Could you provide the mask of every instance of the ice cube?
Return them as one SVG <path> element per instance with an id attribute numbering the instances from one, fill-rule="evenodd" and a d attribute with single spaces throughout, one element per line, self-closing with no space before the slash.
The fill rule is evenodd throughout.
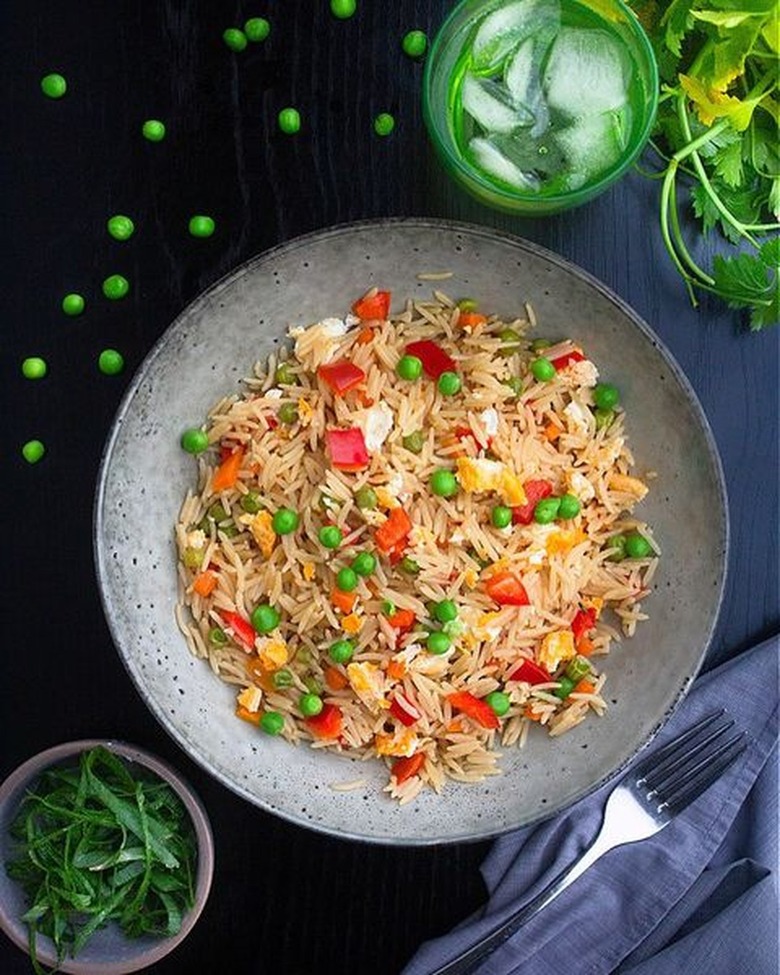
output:
<path id="1" fill-rule="evenodd" d="M 576 189 L 594 178 L 617 162 L 625 148 L 628 129 L 627 110 L 606 112 L 601 114 L 584 116 L 556 133 L 555 141 L 564 157 L 568 173 L 567 182 L 569 188 Z"/>
<path id="2" fill-rule="evenodd" d="M 597 114 L 621 108 L 627 101 L 630 67 L 622 49 L 607 32 L 597 29 L 562 28 L 556 37 L 544 72 L 543 85 L 549 109 L 563 113 L 572 118 Z"/>
<path id="3" fill-rule="evenodd" d="M 563 170 L 566 160 L 560 148 L 552 138 L 533 139 L 527 129 L 512 135 L 494 135 L 491 140 L 496 149 L 520 170 L 536 179 L 548 178 L 556 175 Z"/>
<path id="4" fill-rule="evenodd" d="M 528 126 L 534 122 L 534 117 L 530 111 L 521 105 L 516 104 L 506 89 L 496 81 L 467 74 L 464 79 L 462 90 L 462 102 L 464 110 L 474 119 L 486 133 L 504 133 L 511 132 L 522 126 Z"/>
<path id="5" fill-rule="evenodd" d="M 542 93 L 540 72 L 541 64 L 552 38 L 540 35 L 525 39 L 513 56 L 508 60 L 504 79 L 506 88 L 515 102 L 528 108 L 534 117 L 531 134 L 536 137 L 545 131 L 549 123 L 549 113 Z"/>
<path id="6" fill-rule="evenodd" d="M 510 159 L 496 144 L 493 137 L 474 137 L 469 144 L 469 150 L 476 164 L 488 174 L 516 189 L 536 191 L 540 188 L 540 181 L 535 174 L 523 170 Z"/>
<path id="7" fill-rule="evenodd" d="M 478 74 L 493 75 L 501 69 L 505 60 L 524 39 L 541 30 L 556 28 L 560 20 L 560 0 L 520 0 L 501 7 L 485 17 L 480 24 L 472 46 L 472 70 Z"/>

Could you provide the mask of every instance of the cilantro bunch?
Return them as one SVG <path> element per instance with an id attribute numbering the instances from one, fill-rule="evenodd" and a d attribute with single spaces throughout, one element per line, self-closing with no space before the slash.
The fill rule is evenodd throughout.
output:
<path id="1" fill-rule="evenodd" d="M 654 177 L 661 179 L 660 216 L 663 240 L 675 266 L 685 282 L 694 306 L 698 290 L 721 297 L 730 307 L 749 311 L 750 328 L 755 331 L 780 322 L 780 113 L 780 4 L 775 0 L 629 0 L 653 43 L 661 79 L 660 103 L 652 145 L 666 167 Z M 694 258 L 683 234 L 680 216 L 682 174 L 687 177 L 691 208 L 705 236 L 716 228 L 728 242 L 726 252 L 714 255 L 711 268 L 703 268 Z"/>

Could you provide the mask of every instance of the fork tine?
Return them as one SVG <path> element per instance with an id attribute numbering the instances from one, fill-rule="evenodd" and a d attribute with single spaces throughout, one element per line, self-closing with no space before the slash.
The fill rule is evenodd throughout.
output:
<path id="1" fill-rule="evenodd" d="M 739 733 L 720 746 L 714 755 L 709 757 L 691 777 L 685 781 L 673 793 L 664 795 L 664 800 L 660 805 L 659 810 L 665 810 L 674 815 L 682 810 L 702 794 L 741 753 L 746 749 L 747 745 L 744 734 Z"/>
<path id="2" fill-rule="evenodd" d="M 661 765 L 671 756 L 677 756 L 680 750 L 701 732 L 725 714 L 725 710 L 721 709 L 706 716 L 684 733 L 671 741 L 666 745 L 655 751 L 637 765 L 634 771 L 638 777 L 637 784 L 643 784 L 645 780 L 645 775 Z"/>
<path id="3" fill-rule="evenodd" d="M 690 768 L 690 763 L 700 755 L 705 756 L 713 743 L 734 726 L 733 720 L 729 718 L 724 722 L 711 724 L 697 733 L 686 742 L 677 742 L 674 752 L 653 765 L 644 778 L 644 783 L 651 791 L 659 787 L 662 782 L 664 788 L 673 787 L 677 777 L 693 772 L 696 768 Z"/>

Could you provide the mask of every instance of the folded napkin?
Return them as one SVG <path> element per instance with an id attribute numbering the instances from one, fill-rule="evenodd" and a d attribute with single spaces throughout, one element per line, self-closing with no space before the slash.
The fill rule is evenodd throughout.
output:
<path id="1" fill-rule="evenodd" d="M 654 837 L 610 851 L 475 969 L 481 975 L 666 975 L 687 970 L 717 975 L 778 975 L 777 892 L 776 886 L 778 789 L 776 751 L 778 731 L 778 655 L 780 639 L 776 636 L 699 677 L 682 703 L 649 748 L 656 749 L 711 711 L 725 707 L 751 739 L 747 750 L 712 787 Z M 600 826 L 604 804 L 617 779 L 540 826 L 524 828 L 497 840 L 481 869 L 491 897 L 485 907 L 445 936 L 423 944 L 402 975 L 426 975 L 464 951 L 538 893 L 589 846 Z"/>

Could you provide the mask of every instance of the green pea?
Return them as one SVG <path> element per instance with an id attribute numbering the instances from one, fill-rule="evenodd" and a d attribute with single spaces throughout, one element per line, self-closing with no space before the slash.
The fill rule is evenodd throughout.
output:
<path id="1" fill-rule="evenodd" d="M 265 18 L 259 17 L 254 17 L 247 20 L 244 25 L 244 33 L 249 42 L 256 43 L 264 41 L 268 36 L 270 32 L 270 23 Z"/>
<path id="2" fill-rule="evenodd" d="M 458 609 L 456 603 L 450 599 L 444 599 L 434 604 L 432 616 L 440 623 L 445 624 L 454 621 L 458 615 Z"/>
<path id="3" fill-rule="evenodd" d="M 85 303 L 84 297 L 77 293 L 68 293 L 62 300 L 61 306 L 64 313 L 70 317 L 74 317 L 80 315 L 84 311 Z"/>
<path id="4" fill-rule="evenodd" d="M 560 678 L 559 687 L 553 690 L 553 694 L 563 700 L 567 698 L 577 682 L 566 676 Z"/>
<path id="5" fill-rule="evenodd" d="M 117 214 L 109 218 L 107 222 L 107 229 L 110 236 L 119 241 L 123 241 L 127 240 L 133 235 L 135 227 L 132 219 L 124 215 Z"/>
<path id="6" fill-rule="evenodd" d="M 63 97 L 67 90 L 67 83 L 65 78 L 61 74 L 55 73 L 51 73 L 41 78 L 40 86 L 43 94 L 52 99 L 58 99 Z"/>
<path id="7" fill-rule="evenodd" d="M 597 407 L 603 410 L 611 410 L 618 404 L 620 397 L 617 387 L 609 383 L 598 383 L 593 390 L 593 400 Z"/>
<path id="8" fill-rule="evenodd" d="M 151 119 L 145 121 L 142 126 L 142 134 L 148 141 L 155 142 L 160 142 L 165 138 L 166 132 L 166 126 L 161 120 Z"/>
<path id="9" fill-rule="evenodd" d="M 277 535 L 284 535 L 292 533 L 298 529 L 300 519 L 298 514 L 290 508 L 280 508 L 275 513 L 272 520 L 272 526 Z"/>
<path id="10" fill-rule="evenodd" d="M 292 673 L 289 669 L 281 668 L 273 673 L 271 680 L 276 689 L 284 689 L 293 686 L 294 682 L 294 678 Z"/>
<path id="11" fill-rule="evenodd" d="M 511 508 L 501 505 L 495 505 L 491 512 L 491 521 L 494 527 L 501 529 L 508 527 L 512 521 L 512 513 Z"/>
<path id="12" fill-rule="evenodd" d="M 530 365 L 530 371 L 536 380 L 542 382 L 547 382 L 553 379 L 556 374 L 556 368 L 550 360 L 544 357 L 540 357 L 533 360 Z"/>
<path id="13" fill-rule="evenodd" d="M 280 712 L 272 711 L 268 711 L 264 713 L 259 722 L 259 727 L 267 734 L 274 736 L 280 735 L 284 727 L 284 717 Z"/>
<path id="14" fill-rule="evenodd" d="M 321 697 L 314 693 L 302 694 L 298 701 L 299 708 L 304 717 L 312 717 L 318 715 L 323 709 L 324 703 Z"/>
<path id="15" fill-rule="evenodd" d="M 383 615 L 390 617 L 394 615 L 396 611 L 396 605 L 392 601 L 388 600 L 383 600 L 380 607 Z"/>
<path id="16" fill-rule="evenodd" d="M 102 290 L 105 297 L 111 300 L 118 300 L 123 298 L 129 293 L 129 282 L 122 275 L 114 274 L 109 276 L 103 281 Z"/>
<path id="17" fill-rule="evenodd" d="M 558 515 L 560 504 L 560 498 L 556 497 L 547 497 L 537 502 L 534 511 L 534 520 L 539 524 L 548 524 L 554 521 Z"/>
<path id="18" fill-rule="evenodd" d="M 241 496 L 239 503 L 243 511 L 249 514 L 255 514 L 259 512 L 262 507 L 259 496 L 256 492 L 250 491 Z"/>
<path id="19" fill-rule="evenodd" d="M 216 502 L 210 506 L 207 512 L 207 517 L 218 523 L 228 520 L 231 516 L 229 511 L 224 506 L 221 502 Z"/>
<path id="20" fill-rule="evenodd" d="M 520 333 L 513 329 L 507 328 L 498 333 L 498 337 L 505 347 L 499 350 L 499 354 L 505 357 L 511 356 L 518 351 L 519 345 L 522 339 Z"/>
<path id="21" fill-rule="evenodd" d="M 405 54 L 411 58 L 422 58 L 426 52 L 428 41 L 426 34 L 421 30 L 411 30 L 403 37 L 402 44 L 402 48 Z"/>
<path id="22" fill-rule="evenodd" d="M 557 517 L 566 520 L 574 518 L 581 511 L 581 506 L 577 497 L 569 493 L 565 493 L 560 499 L 560 503 Z"/>
<path id="23" fill-rule="evenodd" d="M 552 344 L 550 340 L 541 337 L 533 340 L 530 345 L 531 352 L 537 353 L 541 351 L 546 348 L 549 348 Z"/>
<path id="24" fill-rule="evenodd" d="M 332 661 L 337 664 L 345 664 L 349 662 L 354 652 L 354 645 L 348 640 L 338 640 L 332 644 L 329 650 L 329 655 Z"/>
<path id="25" fill-rule="evenodd" d="M 39 357 L 28 357 L 23 360 L 21 370 L 24 377 L 28 379 L 35 380 L 45 377 L 47 370 L 47 365 L 44 359 Z"/>
<path id="26" fill-rule="evenodd" d="M 433 472 L 429 482 L 432 493 L 437 496 L 444 497 L 452 497 L 456 495 L 459 489 L 457 480 L 455 474 L 446 468 L 441 468 Z"/>
<path id="27" fill-rule="evenodd" d="M 595 423 L 596 429 L 608 428 L 616 417 L 614 411 L 610 409 L 608 410 L 598 408 L 594 411 Z"/>
<path id="28" fill-rule="evenodd" d="M 477 310 L 478 304 L 476 300 L 465 296 L 457 301 L 457 308 L 463 312 L 472 312 Z"/>
<path id="29" fill-rule="evenodd" d="M 355 494 L 355 501 L 359 509 L 364 510 L 372 510 L 376 508 L 378 503 L 378 499 L 375 491 L 371 487 L 365 486 L 359 489 Z"/>
<path id="30" fill-rule="evenodd" d="M 523 381 L 521 377 L 516 376 L 512 376 L 505 380 L 504 379 L 504 384 L 510 388 L 516 397 L 521 395 L 523 388 Z"/>
<path id="31" fill-rule="evenodd" d="M 188 224 L 189 233 L 194 237 L 201 238 L 206 238 L 210 237 L 214 234 L 216 227 L 215 222 L 211 216 L 200 214 L 196 214 L 191 217 Z"/>
<path id="32" fill-rule="evenodd" d="M 297 385 L 297 377 L 289 363 L 283 362 L 278 365 L 275 371 L 274 380 L 277 385 Z"/>
<path id="33" fill-rule="evenodd" d="M 228 638 L 225 632 L 219 627 L 213 627 L 209 630 L 208 637 L 210 643 L 215 646 L 223 646 L 228 642 Z"/>
<path id="34" fill-rule="evenodd" d="M 404 556 L 400 561 L 398 565 L 400 570 L 407 574 L 414 575 L 418 574 L 420 571 L 420 566 L 415 560 L 408 556 Z"/>
<path id="35" fill-rule="evenodd" d="M 352 568 L 344 567 L 338 571 L 336 578 L 336 584 L 339 590 L 346 592 L 352 592 L 357 588 L 359 581 L 358 575 Z"/>
<path id="36" fill-rule="evenodd" d="M 294 107 L 286 107 L 279 112 L 278 117 L 278 124 L 281 131 L 286 134 L 295 134 L 300 130 L 301 124 L 301 120 L 299 112 Z"/>
<path id="37" fill-rule="evenodd" d="M 123 371 L 124 367 L 124 359 L 121 353 L 113 349 L 105 349 L 99 354 L 98 361 L 98 367 L 101 372 L 106 375 L 117 375 Z"/>
<path id="38" fill-rule="evenodd" d="M 404 355 L 399 360 L 396 366 L 396 372 L 399 377 L 407 381 L 415 381 L 421 377 L 423 370 L 422 360 L 417 357 L 412 355 Z"/>
<path id="39" fill-rule="evenodd" d="M 652 547 L 646 538 L 638 532 L 631 532 L 625 536 L 625 553 L 628 558 L 635 559 L 645 558 L 649 556 L 653 553 Z"/>
<path id="40" fill-rule="evenodd" d="M 444 631 L 434 631 L 429 634 L 426 641 L 426 646 L 429 653 L 436 655 L 441 655 L 445 653 L 451 648 L 452 644 L 451 638 Z"/>
<path id="41" fill-rule="evenodd" d="M 404 448 L 415 454 L 419 454 L 423 450 L 426 440 L 425 435 L 422 430 L 418 430 L 402 438 L 402 444 Z"/>
<path id="42" fill-rule="evenodd" d="M 243 51 L 247 46 L 247 38 L 242 30 L 235 28 L 227 28 L 222 35 L 223 42 L 231 50 L 237 53 Z"/>
<path id="43" fill-rule="evenodd" d="M 356 13 L 356 0 L 330 0 L 330 8 L 333 16 L 339 19 L 349 19 Z"/>
<path id="44" fill-rule="evenodd" d="M 208 436 L 203 430 L 196 428 L 185 430 L 181 437 L 180 443 L 182 448 L 187 452 L 193 454 L 199 454 L 206 450 L 209 445 Z"/>
<path id="45" fill-rule="evenodd" d="M 461 390 L 462 384 L 460 377 L 457 373 L 450 371 L 444 371 L 439 377 L 437 383 L 437 387 L 440 393 L 444 396 L 454 396 Z"/>
<path id="46" fill-rule="evenodd" d="M 511 704 L 509 695 L 504 692 L 498 691 L 494 691 L 485 696 L 484 700 L 489 705 L 496 715 L 500 717 L 506 714 L 510 708 Z"/>
<path id="47" fill-rule="evenodd" d="M 395 118 L 389 113 L 381 113 L 374 119 L 374 130 L 376 134 L 382 137 L 390 136 L 395 127 Z"/>
<path id="48" fill-rule="evenodd" d="M 258 633 L 265 634 L 269 633 L 278 627 L 280 620 L 280 614 L 275 608 L 268 604 L 259 604 L 252 612 L 250 618 L 252 624 L 254 628 Z"/>
<path id="49" fill-rule="evenodd" d="M 583 656 L 575 656 L 568 664 L 565 670 L 565 676 L 571 680 L 576 684 L 591 672 L 591 667 L 588 661 Z"/>
<path id="50" fill-rule="evenodd" d="M 321 544 L 326 548 L 331 549 L 335 549 L 339 547 L 343 539 L 343 534 L 340 528 L 334 525 L 326 525 L 321 528 L 318 534 L 318 538 Z"/>
<path id="51" fill-rule="evenodd" d="M 299 418 L 299 412 L 297 406 L 292 403 L 286 403 L 281 405 L 277 412 L 277 416 L 280 422 L 287 425 L 292 425 L 298 422 Z"/>
<path id="52" fill-rule="evenodd" d="M 45 446 L 40 440 L 34 439 L 25 443 L 22 447 L 21 451 L 24 458 L 28 463 L 33 464 L 39 462 L 43 457 L 45 453 Z"/>
<path id="53" fill-rule="evenodd" d="M 606 544 L 606 548 L 615 550 L 608 556 L 608 561 L 617 562 L 623 561 L 626 557 L 626 536 L 619 534 L 609 538 Z"/>
<path id="54" fill-rule="evenodd" d="M 360 552 L 352 561 L 351 567 L 356 574 L 361 577 L 367 577 L 373 574 L 376 568 L 377 561 L 374 555 L 369 552 Z"/>

